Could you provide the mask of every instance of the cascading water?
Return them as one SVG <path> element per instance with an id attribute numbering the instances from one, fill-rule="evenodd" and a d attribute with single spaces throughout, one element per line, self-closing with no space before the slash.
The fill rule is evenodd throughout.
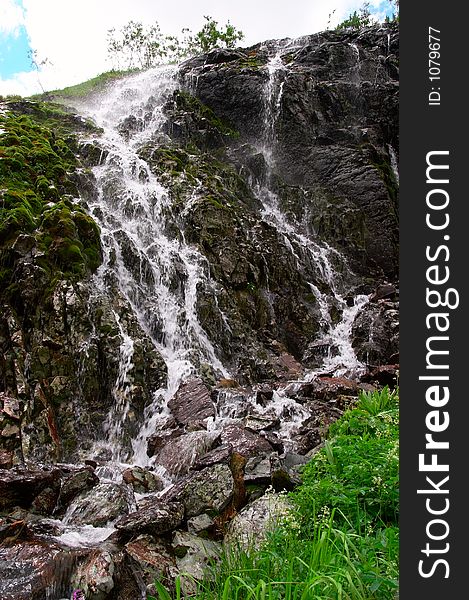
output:
<path id="1" fill-rule="evenodd" d="M 277 228 L 284 238 L 286 246 L 295 258 L 298 268 L 302 268 L 302 262 L 309 262 L 319 273 L 321 280 L 326 283 L 343 315 L 338 323 L 334 323 L 330 315 L 330 300 L 327 294 L 323 292 L 311 280 L 309 284 L 317 300 L 323 323 L 323 330 L 317 342 L 326 344 L 329 348 L 333 348 L 336 353 L 332 356 L 328 353 L 320 370 L 338 375 L 357 374 L 365 367 L 357 358 L 350 341 L 352 324 L 357 314 L 368 301 L 368 296 L 358 295 L 350 306 L 343 294 L 346 285 L 344 279 L 344 274 L 351 275 L 345 258 L 336 250 L 323 241 L 317 240 L 313 232 L 301 225 L 288 219 L 280 207 L 280 198 L 274 190 L 273 176 L 275 163 L 276 131 L 277 121 L 280 115 L 283 90 L 288 72 L 281 58 L 283 53 L 291 50 L 291 44 L 283 42 L 268 62 L 266 67 L 268 78 L 264 88 L 264 137 L 259 149 L 263 152 L 267 168 L 266 183 L 257 187 L 257 194 L 263 205 L 263 218 Z M 359 49 L 352 44 L 353 50 L 359 60 Z M 334 262 L 341 264 L 340 271 L 334 267 Z"/>
<path id="2" fill-rule="evenodd" d="M 171 224 L 177 220 L 172 213 L 167 191 L 152 173 L 150 166 L 140 155 L 142 148 L 155 137 L 162 136 L 161 127 L 164 121 L 161 108 L 175 86 L 175 69 L 170 67 L 151 70 L 118 83 L 95 104 L 81 107 L 104 131 L 98 141 L 105 159 L 94 170 L 99 195 L 89 209 L 101 228 L 104 253 L 104 261 L 96 276 L 96 286 L 103 292 L 112 293 L 112 285 L 116 285 L 133 310 L 142 329 L 151 339 L 167 365 L 168 383 L 165 389 L 155 391 L 153 403 L 146 408 L 142 430 L 133 443 L 133 462 L 139 464 L 147 463 L 146 439 L 154 430 L 156 422 L 164 418 L 166 402 L 172 397 L 184 379 L 196 372 L 201 363 L 209 364 L 219 376 L 228 376 L 228 372 L 217 357 L 213 346 L 198 320 L 196 308 L 198 286 L 208 281 L 208 266 L 205 259 L 196 249 L 185 242 L 182 230 L 175 234 Z M 132 360 L 132 346 L 130 338 L 119 324 L 122 338 L 119 375 L 114 387 L 115 404 L 106 424 L 107 437 L 115 460 L 130 458 L 122 455 L 118 440 L 127 414 L 126 379 Z"/>
<path id="3" fill-rule="evenodd" d="M 196 306 L 199 285 L 211 288 L 206 260 L 194 247 L 186 243 L 181 227 L 175 229 L 179 218 L 173 213 L 168 191 L 152 172 L 149 164 L 141 155 L 146 143 L 164 141 L 163 125 L 165 121 L 162 108 L 169 95 L 176 87 L 176 69 L 167 67 L 149 71 L 116 83 L 97 103 L 80 107 L 105 131 L 96 142 L 102 149 L 103 160 L 94 170 L 99 194 L 89 209 L 101 228 L 104 251 L 104 261 L 96 276 L 96 286 L 104 293 L 112 293 L 112 286 L 116 286 L 130 306 L 143 330 L 151 339 L 167 365 L 168 375 L 167 387 L 154 391 L 154 400 L 145 410 L 140 431 L 132 442 L 132 456 L 119 442 L 129 409 L 128 376 L 132 363 L 132 341 L 116 316 L 121 336 L 119 375 L 113 389 L 114 405 L 105 424 L 107 438 L 105 444 L 110 450 L 113 460 L 143 465 L 149 464 L 146 439 L 169 418 L 167 402 L 173 397 L 182 381 L 197 372 L 201 364 L 208 364 L 218 376 L 229 377 L 229 373 L 217 357 L 215 349 L 198 321 Z M 367 301 L 366 295 L 357 297 L 350 307 L 343 295 L 345 286 L 343 279 L 348 270 L 345 260 L 338 251 L 315 238 L 314 232 L 285 215 L 274 185 L 276 127 L 282 106 L 282 95 L 288 71 L 282 60 L 282 54 L 295 48 L 294 43 L 285 41 L 274 48 L 266 68 L 268 76 L 264 88 L 264 132 L 257 149 L 264 155 L 267 173 L 264 184 L 254 183 L 254 190 L 262 205 L 261 218 L 276 228 L 299 268 L 312 270 L 309 286 L 316 298 L 322 319 L 320 342 L 334 349 L 334 354 L 326 356 L 320 371 L 338 374 L 357 373 L 362 367 L 350 344 L 350 330 L 356 314 Z M 330 315 L 331 295 L 342 316 L 338 323 Z M 282 413 L 282 400 L 269 408 Z M 221 427 L 225 418 L 220 414 L 215 426 Z M 318 280 L 324 283 L 328 293 L 316 286 Z M 341 276 L 333 263 L 340 263 Z M 297 421 L 305 420 L 303 413 Z M 309 373 L 306 380 L 316 374 Z"/>

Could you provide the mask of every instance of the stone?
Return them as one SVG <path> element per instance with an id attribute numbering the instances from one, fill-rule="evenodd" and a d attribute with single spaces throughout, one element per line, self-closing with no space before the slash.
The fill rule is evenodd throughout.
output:
<path id="1" fill-rule="evenodd" d="M 72 584 L 83 592 L 83 597 L 87 600 L 106 600 L 110 595 L 115 585 L 115 566 L 113 558 L 109 551 L 102 550 L 94 550 L 90 555 L 86 561 L 78 567 L 72 579 Z"/>
<path id="2" fill-rule="evenodd" d="M 247 457 L 273 451 L 273 447 L 271 445 L 265 438 L 238 425 L 228 425 L 223 428 L 221 435 L 222 444 L 230 444 L 234 450 Z"/>
<path id="3" fill-rule="evenodd" d="M 58 501 L 59 506 L 62 510 L 66 507 L 79 495 L 95 486 L 100 482 L 92 467 L 88 467 L 71 474 L 63 480 Z"/>
<path id="4" fill-rule="evenodd" d="M 45 489 L 58 489 L 60 486 L 60 479 L 62 475 L 62 469 L 55 467 L 33 468 L 29 469 L 24 467 L 15 467 L 11 469 L 0 471 L 0 511 L 15 506 L 26 508 L 30 507 L 37 496 Z"/>
<path id="5" fill-rule="evenodd" d="M 65 550 L 53 541 L 23 541 L 19 543 L 8 544 L 4 543 L 0 544 L 0 597 L 5 600 L 42 600 L 49 597 L 61 598 L 69 596 L 69 582 L 62 577 L 62 573 L 70 573 L 76 561 L 86 555 L 86 551 L 80 551 L 69 549 Z"/>
<path id="6" fill-rule="evenodd" d="M 186 425 L 203 423 L 207 418 L 215 416 L 215 408 L 209 390 L 201 380 L 197 379 L 192 379 L 182 383 L 175 396 L 168 402 L 168 406 L 178 423 Z"/>
<path id="7" fill-rule="evenodd" d="M 151 586 L 156 578 L 164 584 L 169 581 L 175 569 L 175 562 L 165 542 L 158 538 L 147 534 L 144 534 L 125 544 L 125 552 L 131 558 L 133 565 L 133 569 L 138 568 L 139 575 L 147 587 Z"/>
<path id="8" fill-rule="evenodd" d="M 396 305 L 379 299 L 376 303 L 369 303 L 356 317 L 352 326 L 352 345 L 359 359 L 371 368 L 388 364 L 395 364 L 399 359 L 399 315 Z"/>
<path id="9" fill-rule="evenodd" d="M 272 530 L 285 518 L 291 518 L 291 505 L 284 495 L 268 493 L 249 504 L 236 515 L 228 525 L 224 540 L 224 545 L 228 548 L 241 548 L 245 550 L 258 548 L 266 536 L 267 532 Z"/>
<path id="10" fill-rule="evenodd" d="M 210 432 L 204 430 L 187 433 L 174 439 L 170 439 L 155 456 L 155 464 L 162 465 L 171 476 L 180 476 L 188 473 L 192 466 L 199 459 L 210 451 L 216 441 L 220 436 L 219 432 L 214 431 Z"/>
<path id="11" fill-rule="evenodd" d="M 177 531 L 174 535 L 172 545 L 176 560 L 177 568 L 181 576 L 183 591 L 185 595 L 193 595 L 197 587 L 197 582 L 207 576 L 207 567 L 215 561 L 219 560 L 222 552 L 222 544 L 208 539 L 203 539 L 193 534 L 181 531 Z"/>
<path id="12" fill-rule="evenodd" d="M 122 475 L 123 477 L 123 481 L 129 485 L 131 485 L 135 492 L 140 493 L 145 493 L 157 491 L 161 491 L 164 487 L 164 482 L 158 476 L 147 469 L 137 466 L 125 470 Z"/>
<path id="13" fill-rule="evenodd" d="M 133 501 L 126 486 L 112 482 L 104 482 L 99 484 L 77 497 L 69 506 L 65 519 L 65 523 L 69 525 L 92 525 L 96 527 L 103 526 L 121 516 L 125 514 L 129 513 L 132 502 Z"/>
<path id="14" fill-rule="evenodd" d="M 207 514 L 203 513 L 203 514 L 188 519 L 187 524 L 187 528 L 189 533 L 200 535 L 202 533 L 214 529 L 215 523 L 213 519 Z"/>
<path id="15" fill-rule="evenodd" d="M 194 473 L 177 483 L 163 495 L 163 499 L 167 501 L 175 501 L 183 503 L 185 508 L 185 517 L 188 519 L 204 513 L 215 516 L 220 513 L 229 503 L 233 494 L 233 481 L 230 467 L 224 464 L 216 464 Z"/>
<path id="16" fill-rule="evenodd" d="M 134 535 L 136 533 L 147 532 L 153 535 L 160 535 L 176 529 L 182 522 L 184 518 L 184 505 L 180 502 L 167 502 L 155 499 L 150 502 L 148 498 L 144 505 L 141 504 L 138 510 L 130 513 L 117 521 L 115 525 L 117 529 L 121 532 Z"/>

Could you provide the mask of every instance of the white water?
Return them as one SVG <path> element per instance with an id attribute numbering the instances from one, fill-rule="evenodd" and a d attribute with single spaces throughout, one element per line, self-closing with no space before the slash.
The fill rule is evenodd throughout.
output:
<path id="1" fill-rule="evenodd" d="M 166 388 L 155 391 L 153 403 L 145 410 L 143 429 L 133 442 L 133 464 L 147 464 L 146 439 L 166 413 L 165 404 L 176 392 L 181 382 L 195 372 L 201 363 L 211 365 L 215 374 L 225 377 L 230 375 L 216 355 L 215 350 L 197 318 L 197 290 L 200 284 L 209 284 L 207 261 L 196 249 L 185 242 L 182 232 L 173 235 L 167 224 L 175 224 L 168 193 L 153 174 L 148 163 L 138 153 L 146 143 L 162 137 L 161 127 L 164 122 L 163 105 L 176 86 L 174 79 L 175 68 L 167 67 L 152 70 L 120 81 L 93 103 L 79 108 L 105 131 L 96 141 L 108 156 L 94 169 L 99 195 L 89 209 L 101 228 L 104 251 L 104 261 L 96 276 L 96 285 L 103 293 L 112 294 L 109 282 L 114 282 L 131 307 L 142 329 L 151 339 L 167 365 L 168 379 Z M 132 366 L 133 342 L 118 320 L 122 341 L 120 350 L 119 375 L 114 388 L 115 405 L 106 423 L 107 437 L 115 460 L 123 459 L 118 442 L 129 408 L 127 389 L 130 384 L 128 376 Z M 135 117 L 129 139 L 119 131 L 121 123 L 130 116 Z"/>
<path id="2" fill-rule="evenodd" d="M 209 364 L 218 376 L 229 377 L 229 373 L 217 357 L 215 349 L 198 321 L 196 308 L 198 287 L 202 285 L 216 291 L 209 279 L 207 262 L 197 249 L 186 243 L 173 213 L 168 192 L 153 174 L 148 163 L 138 154 L 146 142 L 168 141 L 162 132 L 164 103 L 175 88 L 175 69 L 168 67 L 151 70 L 118 82 L 93 105 L 80 108 L 105 130 L 96 141 L 107 157 L 94 170 L 100 194 L 89 209 L 101 227 L 104 250 L 104 261 L 96 277 L 96 285 L 103 292 L 112 294 L 112 281 L 129 303 L 143 330 L 151 339 L 167 365 L 168 379 L 166 387 L 155 391 L 153 401 L 145 410 L 142 427 L 132 443 L 132 457 L 123 452 L 119 443 L 129 411 L 133 342 L 116 314 L 122 340 L 119 359 L 119 375 L 113 390 L 115 403 L 106 423 L 107 444 L 114 462 L 150 465 L 146 450 L 147 438 L 165 423 L 170 415 L 167 404 L 182 382 L 197 371 L 201 364 Z M 319 289 L 312 278 L 309 285 L 316 298 L 322 322 L 320 340 L 334 349 L 334 355 L 325 357 L 322 369 L 337 374 L 356 374 L 363 366 L 357 359 L 350 343 L 352 321 L 367 299 L 362 297 L 349 307 L 344 297 L 347 287 L 334 265 L 340 264 L 340 272 L 347 274 L 348 270 L 345 260 L 334 248 L 315 238 L 314 232 L 285 215 L 271 182 L 275 165 L 276 127 L 282 108 L 283 91 L 288 71 L 282 62 L 281 53 L 292 46 L 292 42 L 285 42 L 275 49 L 266 67 L 268 77 L 264 90 L 264 134 L 259 144 L 268 168 L 266 185 L 254 189 L 263 205 L 261 217 L 277 229 L 298 267 L 304 271 L 305 261 L 328 289 L 327 293 Z M 339 322 L 334 322 L 330 315 L 331 295 L 342 316 Z M 123 134 L 119 125 L 130 116 L 135 117 L 129 134 Z M 286 411 L 278 397 L 270 408 L 281 415 Z M 189 204 L 197 199 L 196 189 Z"/>

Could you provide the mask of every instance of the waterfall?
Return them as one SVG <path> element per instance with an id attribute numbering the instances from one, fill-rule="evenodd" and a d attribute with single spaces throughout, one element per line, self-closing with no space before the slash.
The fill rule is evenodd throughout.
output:
<path id="1" fill-rule="evenodd" d="M 152 172 L 149 163 L 140 156 L 143 147 L 156 139 L 165 140 L 161 125 L 165 122 L 162 107 L 176 86 L 175 80 L 176 68 L 162 67 L 123 79 L 99 97 L 79 108 L 103 128 L 103 134 L 92 142 L 101 146 L 104 159 L 94 170 L 98 191 L 96 199 L 90 203 L 90 212 L 101 228 L 104 260 L 95 277 L 95 287 L 112 298 L 115 286 L 129 304 L 142 329 L 151 339 L 167 365 L 168 380 L 166 388 L 155 391 L 153 403 L 146 408 L 143 427 L 133 444 L 133 462 L 144 463 L 146 459 L 146 438 L 154 429 L 156 422 L 164 416 L 166 403 L 174 394 L 183 380 L 197 372 L 201 364 L 209 364 L 218 376 L 228 377 L 229 373 L 218 358 L 215 349 L 199 322 L 196 308 L 198 287 L 203 284 L 210 286 L 207 260 L 193 247 L 186 243 L 182 231 L 175 233 L 172 225 L 178 221 L 172 210 L 168 192 Z M 117 445 L 129 408 L 127 389 L 132 357 L 132 342 L 116 315 L 121 337 L 119 373 L 113 392 L 115 403 L 106 424 L 107 438 L 115 460 L 126 458 Z"/>
<path id="2" fill-rule="evenodd" d="M 282 94 L 288 72 L 281 58 L 283 52 L 290 46 L 284 44 L 278 47 L 266 66 L 268 77 L 264 89 L 264 135 L 259 149 L 264 155 L 267 167 L 266 183 L 257 185 L 257 194 L 263 205 L 262 218 L 276 227 L 283 237 L 287 248 L 294 256 L 298 269 L 304 269 L 304 262 L 310 262 L 319 274 L 322 281 L 326 283 L 330 291 L 342 313 L 339 323 L 334 323 L 330 315 L 330 302 L 327 294 L 321 291 L 313 281 L 309 281 L 309 285 L 318 302 L 323 324 L 322 332 L 316 342 L 325 344 L 337 352 L 333 357 L 329 351 L 320 370 L 331 372 L 336 375 L 357 374 L 364 370 L 364 366 L 357 358 L 351 344 L 351 328 L 356 315 L 368 301 L 368 296 L 358 295 L 350 307 L 343 293 L 347 287 L 343 274 L 352 274 L 344 256 L 324 241 L 318 240 L 313 231 L 305 230 L 303 225 L 289 219 L 281 209 L 279 196 L 274 190 L 274 177 L 276 140 L 276 125 L 281 113 Z M 359 64 L 359 53 L 356 45 L 350 44 L 357 57 L 357 64 Z M 340 264 L 340 270 L 334 267 L 334 262 Z"/>
<path id="3" fill-rule="evenodd" d="M 216 349 L 197 318 L 197 300 L 200 289 L 211 290 L 217 307 L 215 285 L 210 280 L 208 263 L 205 257 L 185 240 L 182 221 L 195 198 L 189 198 L 185 209 L 177 215 L 173 210 L 170 193 L 153 172 L 142 148 L 171 142 L 164 132 L 164 105 L 176 87 L 177 68 L 162 67 L 126 78 L 116 83 L 98 98 L 80 107 L 82 112 L 93 119 L 103 130 L 103 134 L 92 141 L 102 149 L 102 161 L 94 169 L 97 186 L 97 197 L 90 202 L 89 209 L 101 228 L 104 260 L 95 277 L 96 289 L 110 297 L 118 290 L 166 363 L 168 385 L 153 392 L 153 400 L 145 409 L 139 431 L 131 441 L 131 449 L 123 443 L 124 427 L 129 416 L 133 341 L 116 311 L 114 316 L 120 332 L 119 371 L 112 391 L 114 403 L 105 424 L 106 440 L 97 444 L 108 449 L 114 461 L 148 465 L 147 438 L 168 421 L 170 414 L 167 404 L 184 380 L 199 373 L 202 365 L 208 365 L 216 376 L 229 378 L 230 374 L 218 357 Z M 261 218 L 275 227 L 299 269 L 304 274 L 315 297 L 321 318 L 319 341 L 334 350 L 325 356 L 321 370 L 337 374 L 357 373 L 363 366 L 357 359 L 350 342 L 350 333 L 354 317 L 367 301 L 367 297 L 357 297 L 351 306 L 345 295 L 350 293 L 350 270 L 345 259 L 339 252 L 317 237 L 305 223 L 300 223 L 283 211 L 275 183 L 277 141 L 276 134 L 288 72 L 281 54 L 295 48 L 294 43 L 288 40 L 267 50 L 272 55 L 265 68 L 268 76 L 263 91 L 263 133 L 255 150 L 263 154 L 267 171 L 264 183 L 253 182 L 253 190 L 262 204 Z M 331 317 L 331 299 L 342 315 L 339 321 Z M 220 311 L 221 320 L 230 328 L 225 315 Z M 198 78 L 192 72 L 188 78 L 193 82 Z"/>

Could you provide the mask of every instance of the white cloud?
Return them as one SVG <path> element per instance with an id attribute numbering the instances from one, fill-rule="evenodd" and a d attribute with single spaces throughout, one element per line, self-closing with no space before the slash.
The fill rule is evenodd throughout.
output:
<path id="1" fill-rule="evenodd" d="M 23 11 L 21 7 L 16 4 L 14 0 L 0 0 L 0 35 L 11 35 L 16 36 L 20 27 L 23 23 Z"/>
<path id="2" fill-rule="evenodd" d="M 41 68 L 40 79 L 44 89 L 56 89 L 81 82 L 111 68 L 107 58 L 106 33 L 112 27 L 119 29 L 131 19 L 148 24 L 158 22 L 163 33 L 178 34 L 184 26 L 195 32 L 202 28 L 204 15 L 209 15 L 223 25 L 228 20 L 246 34 L 242 45 L 251 45 L 268 39 L 300 36 L 320 31 L 326 28 L 331 14 L 329 26 L 334 26 L 363 4 L 363 0 L 296 0 L 288 2 L 284 0 L 238 0 L 234 2 L 227 0 L 180 0 L 173 2 L 161 0 L 42 0 L 23 0 L 25 12 L 25 24 L 32 48 L 37 50 L 39 60 L 48 59 L 54 64 Z M 41 91 L 36 76 L 27 77 L 22 73 L 11 80 L 0 82 L 0 93 L 22 93 L 26 95 Z M 0 0 L 9 4 L 13 0 Z M 26 91 L 19 92 L 20 87 Z"/>

